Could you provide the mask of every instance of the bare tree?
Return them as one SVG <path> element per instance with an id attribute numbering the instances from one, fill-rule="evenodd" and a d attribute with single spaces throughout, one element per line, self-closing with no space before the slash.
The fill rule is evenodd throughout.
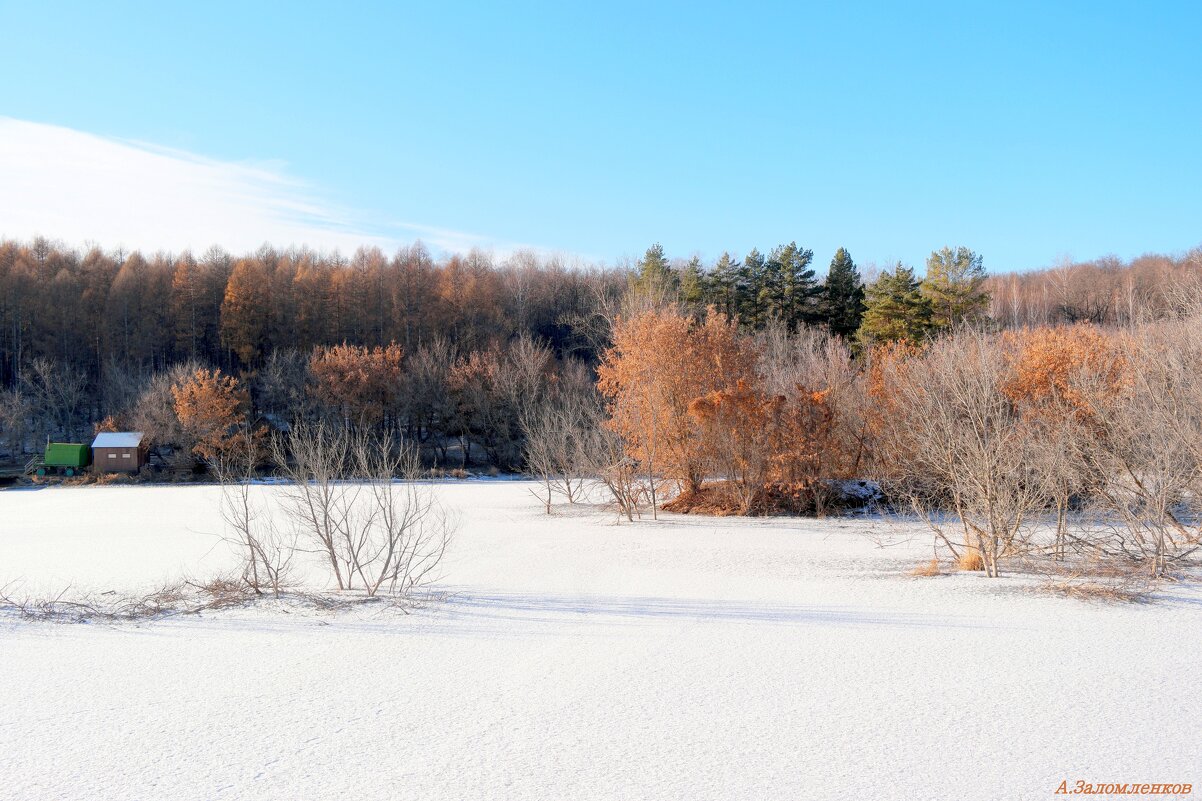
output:
<path id="1" fill-rule="evenodd" d="M 26 394 L 30 397 L 47 433 L 59 433 L 68 438 L 74 438 L 76 427 L 88 396 L 86 375 L 75 368 L 43 358 L 36 358 L 31 361 L 22 377 L 22 381 Z"/>
<path id="2" fill-rule="evenodd" d="M 359 510 L 356 542 L 350 543 L 354 569 L 367 595 L 374 596 L 383 591 L 395 596 L 408 597 L 416 590 L 438 577 L 435 572 L 443 559 L 455 526 L 454 520 L 439 504 L 430 484 L 422 479 L 419 460 L 414 449 L 361 436 L 354 444 L 355 463 L 359 475 L 368 485 L 367 510 Z"/>
<path id="3" fill-rule="evenodd" d="M 202 368 L 198 362 L 185 362 L 154 376 L 140 393 L 127 415 L 131 427 L 145 434 L 151 448 L 159 453 L 160 458 L 178 468 L 190 467 L 194 462 L 191 450 L 195 442 L 180 423 L 175 411 L 175 400 L 171 390 L 173 386 L 181 385 Z"/>
<path id="4" fill-rule="evenodd" d="M 520 415 L 527 469 L 542 480 L 544 494 L 540 498 L 550 515 L 554 497 L 559 494 L 571 505 L 583 497 L 593 458 L 589 451 L 595 447 L 596 430 L 603 424 L 604 412 L 599 397 L 586 370 L 579 363 L 568 363 L 558 377 L 553 390 L 522 403 Z"/>
<path id="5" fill-rule="evenodd" d="M 935 342 L 921 355 L 892 363 L 886 373 L 881 395 L 889 398 L 887 411 L 882 417 L 880 464 L 888 466 L 884 474 L 891 492 L 906 498 L 956 556 L 966 549 L 978 552 L 989 577 L 999 576 L 1001 559 L 1025 553 L 1031 544 L 1031 517 L 1045 506 L 1048 492 L 1042 475 L 1034 468 L 1037 438 L 1000 390 L 1005 368 L 1002 350 L 995 340 L 979 332 L 964 331 Z M 939 521 L 943 511 L 950 511 L 963 536 L 957 543 Z"/>
<path id="6" fill-rule="evenodd" d="M 13 458 L 19 459 L 25 451 L 25 439 L 29 425 L 29 419 L 32 413 L 32 404 L 19 387 L 14 389 L 0 391 L 0 443 L 4 443 Z"/>
<path id="7" fill-rule="evenodd" d="M 458 350 L 447 339 L 437 338 L 417 348 L 410 361 L 404 376 L 410 439 L 434 449 L 437 463 L 447 463 L 447 440 L 443 433 L 455 413 L 449 390 L 451 372 L 458 359 Z"/>
<path id="8" fill-rule="evenodd" d="M 350 589 L 353 581 L 353 554 L 347 553 L 343 545 L 353 536 L 350 529 L 354 506 L 362 490 L 360 485 L 341 480 L 348 475 L 352 457 L 350 435 L 344 428 L 318 423 L 297 422 L 286 435 L 273 441 L 273 459 L 290 483 L 283 494 L 285 509 L 301 538 L 326 559 L 338 590 Z"/>
<path id="9" fill-rule="evenodd" d="M 261 445 L 253 432 L 246 430 L 209 465 L 221 485 L 221 514 L 226 527 L 226 538 L 240 558 L 242 582 L 257 596 L 267 590 L 278 596 L 291 582 L 297 543 L 296 529 L 283 529 L 277 525 L 272 509 L 253 482 L 261 455 Z"/>
<path id="10" fill-rule="evenodd" d="M 1131 378 L 1123 393 L 1108 392 L 1095 385 L 1083 384 L 1077 388 L 1094 411 L 1095 436 L 1083 441 L 1081 459 L 1089 479 L 1087 490 L 1096 511 L 1092 545 L 1104 554 L 1124 556 L 1156 578 L 1202 555 L 1202 507 L 1202 367 L 1202 315 L 1146 327 L 1124 340 Z"/>
<path id="11" fill-rule="evenodd" d="M 397 447 L 388 440 L 327 425 L 298 423 L 275 446 L 275 461 L 283 466 L 289 482 L 285 495 L 285 509 L 301 538 L 325 559 L 338 590 L 360 589 L 370 596 L 383 592 L 407 598 L 414 590 L 434 579 L 455 525 L 439 504 L 430 485 L 419 481 L 419 461 L 413 448 Z M 407 480 L 400 483 L 393 480 L 398 474 Z"/>
<path id="12" fill-rule="evenodd" d="M 601 425 L 590 430 L 582 450 L 587 458 L 588 471 L 593 481 L 600 485 L 608 494 L 619 515 L 632 522 L 636 517 L 640 517 L 647 504 L 652 503 L 653 477 L 649 478 L 640 468 L 637 462 L 627 455 L 627 449 L 619 436 Z"/>

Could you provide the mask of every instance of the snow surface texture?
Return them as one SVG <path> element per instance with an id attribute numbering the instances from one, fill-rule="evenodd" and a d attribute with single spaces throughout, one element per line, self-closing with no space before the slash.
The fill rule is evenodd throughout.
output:
<path id="1" fill-rule="evenodd" d="M 0 617 L 0 799 L 29 799 L 1051 799 L 1061 782 L 1202 782 L 1202 595 L 1181 587 L 1150 605 L 1102 605 L 1032 593 L 1027 581 L 963 575 L 913 579 L 905 572 L 931 555 L 926 535 L 882 549 L 876 539 L 905 532 L 906 526 L 869 519 L 749 520 L 679 517 L 617 526 L 609 513 L 565 509 L 548 518 L 523 482 L 462 482 L 439 486 L 442 499 L 462 517 L 444 572 L 448 599 L 410 615 L 252 608 L 118 626 L 29 623 Z M 229 565 L 230 553 L 218 537 L 217 487 L 67 488 L 0 492 L 0 582 L 23 577 L 25 588 L 134 591 L 183 574 L 206 578 Z"/>

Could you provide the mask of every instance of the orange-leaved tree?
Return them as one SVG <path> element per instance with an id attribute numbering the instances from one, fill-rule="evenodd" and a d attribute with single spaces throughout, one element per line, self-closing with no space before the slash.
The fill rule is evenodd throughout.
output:
<path id="1" fill-rule="evenodd" d="M 1057 419 L 1069 415 L 1081 422 L 1089 423 L 1095 419 L 1097 398 L 1118 395 L 1130 382 L 1128 366 L 1118 335 L 1088 324 L 1079 324 L 1075 326 L 1031 329 L 1007 333 L 1003 338 L 1008 350 L 1010 373 L 1003 385 L 1003 391 L 1026 415 L 1045 419 Z"/>
<path id="2" fill-rule="evenodd" d="M 1000 388 L 1045 445 L 1035 467 L 1045 476 L 1057 514 L 1055 553 L 1057 559 L 1066 556 L 1068 512 L 1072 496 L 1109 483 L 1098 455 L 1108 450 L 1108 408 L 1131 386 L 1131 373 L 1121 335 L 1085 323 L 1069 327 L 1045 327 L 1005 333 L 1002 342 L 1007 354 L 1008 374 Z"/>
<path id="3" fill-rule="evenodd" d="M 689 408 L 693 401 L 716 391 L 736 388 L 741 380 L 750 383 L 754 378 L 754 351 L 748 340 L 740 336 L 734 322 L 710 308 L 702 324 L 672 307 L 651 310 L 614 322 L 613 345 L 604 353 L 598 371 L 598 388 L 607 401 L 610 418 L 608 426 L 623 438 L 628 456 L 639 462 L 653 484 L 656 477 L 668 478 L 686 492 L 698 492 L 712 466 L 703 437 Z"/>
<path id="4" fill-rule="evenodd" d="M 227 456 L 244 438 L 238 436 L 246 427 L 249 396 L 235 377 L 222 374 L 220 370 L 198 369 L 190 377 L 171 387 L 175 412 L 181 426 L 192 442 L 192 452 L 207 462 L 213 463 Z"/>
<path id="5" fill-rule="evenodd" d="M 235 265 L 227 284 L 221 309 L 221 342 L 236 354 L 244 365 L 256 363 L 262 356 L 266 345 L 269 317 L 271 307 L 268 289 L 268 274 L 265 266 L 257 259 L 242 259 Z"/>
<path id="6" fill-rule="evenodd" d="M 697 423 L 701 449 L 708 461 L 724 473 L 728 488 L 738 503 L 738 512 L 744 514 L 750 512 L 769 482 L 778 443 L 778 427 L 772 424 L 781 419 L 781 408 L 786 401 L 782 395 L 766 397 L 755 385 L 739 379 L 734 387 L 715 390 L 691 401 L 688 411 Z"/>
<path id="7" fill-rule="evenodd" d="M 344 424 L 354 424 L 360 427 L 377 426 L 397 416 L 402 377 L 403 349 L 397 344 L 371 348 L 343 344 L 330 347 L 317 347 L 310 358 L 309 370 L 313 380 L 312 391 L 317 400 L 328 408 L 337 412 Z"/>

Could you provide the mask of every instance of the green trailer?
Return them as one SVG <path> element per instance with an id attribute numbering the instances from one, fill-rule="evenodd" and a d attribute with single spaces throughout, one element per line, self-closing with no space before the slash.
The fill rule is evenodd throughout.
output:
<path id="1" fill-rule="evenodd" d="M 90 449 L 86 444 L 68 443 L 48 443 L 41 463 L 36 466 L 36 475 L 43 476 L 54 473 L 60 473 L 67 476 L 73 476 L 81 474 L 85 471 L 90 462 Z"/>

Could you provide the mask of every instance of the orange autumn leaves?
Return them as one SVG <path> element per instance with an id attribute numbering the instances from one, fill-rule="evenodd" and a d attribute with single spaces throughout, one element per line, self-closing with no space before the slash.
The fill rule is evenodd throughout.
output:
<path id="1" fill-rule="evenodd" d="M 1124 335 L 1087 325 L 1037 329 L 1006 333 L 1001 340 L 1009 353 L 1010 373 L 1003 385 L 1003 393 L 1029 417 L 1072 416 L 1083 422 L 1089 422 L 1097 416 L 1096 398 L 1109 399 L 1120 394 L 1130 383 L 1130 365 L 1124 349 Z"/>
<path id="2" fill-rule="evenodd" d="M 881 446 L 877 461 L 902 464 L 905 454 L 890 452 L 890 443 L 910 441 L 890 434 L 907 425 L 903 398 L 925 397 L 930 391 L 913 368 L 925 358 L 925 348 L 903 342 L 886 344 L 867 354 L 861 382 L 836 392 L 819 378 L 802 373 L 783 392 L 779 380 L 771 391 L 761 374 L 764 354 L 760 340 L 740 332 L 732 322 L 712 310 L 700 322 L 673 309 L 659 309 L 615 321 L 612 348 L 604 353 L 597 386 L 607 402 L 610 429 L 621 436 L 627 457 L 647 476 L 675 482 L 684 498 L 721 488 L 728 511 L 746 512 L 765 507 L 764 498 L 852 476 L 865 447 Z M 1089 426 L 1098 437 L 1098 407 L 1121 395 L 1129 383 L 1130 359 L 1121 334 L 1087 326 L 1012 331 L 979 342 L 996 356 L 964 352 L 964 358 L 997 366 L 991 392 L 1018 424 L 1046 426 L 1071 421 Z M 857 403 L 867 401 L 853 431 L 848 403 Z"/>
<path id="3" fill-rule="evenodd" d="M 245 425 L 249 396 L 235 377 L 223 374 L 220 370 L 199 369 L 185 381 L 171 387 L 176 417 L 193 444 L 191 451 L 206 461 L 214 462 L 229 454 L 235 448 L 239 432 Z"/>
<path id="4" fill-rule="evenodd" d="M 677 480 L 686 490 L 697 491 L 710 470 L 705 446 L 689 406 L 694 400 L 716 390 L 752 379 L 754 361 L 750 350 L 733 325 L 713 313 L 701 326 L 675 310 L 651 311 L 614 323 L 613 345 L 604 355 L 598 371 L 598 389 L 609 401 L 610 427 L 624 439 L 628 455 L 651 472 Z"/>
<path id="5" fill-rule="evenodd" d="M 361 427 L 380 424 L 397 411 L 402 383 L 403 349 L 397 344 L 370 348 L 345 344 L 316 348 L 310 359 L 309 368 L 314 398 L 325 407 L 338 410 L 345 422 L 352 422 Z"/>
<path id="6" fill-rule="evenodd" d="M 998 385 L 1001 395 L 1024 420 L 1045 425 L 1074 422 L 1096 427 L 1100 406 L 1119 397 L 1132 383 L 1129 334 L 1086 324 L 1072 326 L 1035 328 L 1003 332 L 991 347 L 1001 348 L 1004 373 Z M 868 373 L 868 394 L 872 401 L 872 427 L 878 431 L 888 423 L 902 394 L 898 390 L 899 384 L 909 381 L 909 365 L 923 357 L 924 347 L 903 341 L 883 344 L 872 351 Z M 924 387 L 910 387 L 910 391 L 923 392 Z"/>
<path id="7" fill-rule="evenodd" d="M 834 414 L 825 391 L 814 392 L 799 386 L 786 394 L 767 392 L 757 369 L 760 352 L 755 340 L 739 332 L 735 324 L 711 309 L 701 323 L 673 309 L 660 309 L 615 322 L 612 347 L 604 353 L 597 386 L 608 403 L 609 427 L 623 438 L 627 455 L 649 473 L 675 482 L 685 496 L 697 494 L 711 477 L 724 479 L 729 498 L 739 512 L 750 511 L 773 485 L 805 484 L 818 480 L 825 450 L 829 448 Z"/>
<path id="8" fill-rule="evenodd" d="M 343 421 L 361 426 L 378 425 L 398 406 L 401 383 L 402 349 L 396 345 L 371 348 L 344 345 L 315 348 L 309 362 L 310 391 L 317 402 L 339 414 Z M 206 462 L 218 461 L 242 445 L 247 428 L 250 398 L 247 388 L 238 379 L 219 370 L 199 369 L 183 381 L 171 387 L 175 415 L 192 444 L 191 451 Z M 253 436 L 261 438 L 261 431 Z"/>

